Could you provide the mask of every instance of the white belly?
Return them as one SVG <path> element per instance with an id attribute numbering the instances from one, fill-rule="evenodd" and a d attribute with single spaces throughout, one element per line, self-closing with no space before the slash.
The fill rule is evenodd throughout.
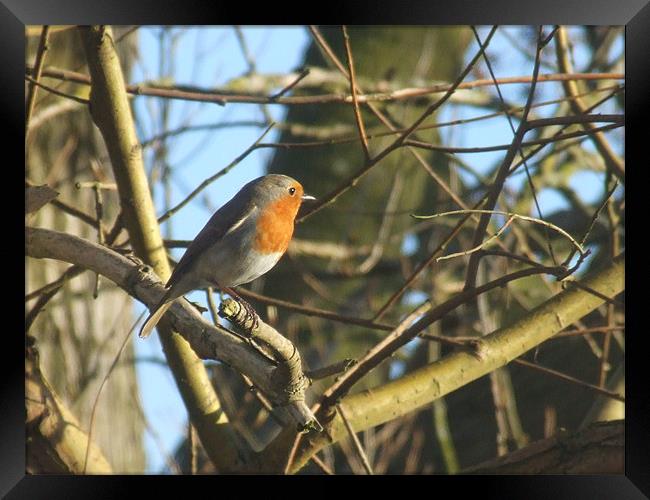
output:
<path id="1" fill-rule="evenodd" d="M 247 283 L 263 275 L 273 268 L 282 256 L 280 252 L 269 254 L 261 254 L 253 250 L 230 260 L 230 262 L 213 268 L 214 278 L 218 283 L 228 287 Z"/>

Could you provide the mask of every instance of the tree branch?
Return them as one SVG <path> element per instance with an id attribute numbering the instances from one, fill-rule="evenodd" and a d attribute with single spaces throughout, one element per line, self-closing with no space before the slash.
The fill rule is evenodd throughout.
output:
<path id="1" fill-rule="evenodd" d="M 603 304 L 603 299 L 574 286 L 558 294 L 531 311 L 524 317 L 509 327 L 502 328 L 482 338 L 477 353 L 470 353 L 465 350 L 456 352 L 440 360 L 377 388 L 369 389 L 342 399 L 350 422 L 357 432 L 376 426 L 406 414 L 447 394 L 505 365 L 546 340 Z M 291 471 L 296 473 L 313 454 L 345 436 L 346 432 L 343 422 L 334 414 L 330 414 L 331 421 L 327 423 L 325 432 L 317 436 L 307 436 L 298 450 Z M 607 268 L 584 280 L 584 284 L 608 297 L 614 297 L 624 290 L 624 254 L 620 254 Z M 277 442 L 270 447 L 269 451 L 278 449 L 285 443 Z M 421 327 L 428 325 L 420 320 L 415 324 Z M 282 433 L 275 441 L 287 439 Z M 426 314 L 434 313 L 435 309 Z"/>
<path id="2" fill-rule="evenodd" d="M 608 168 L 623 182 L 625 181 L 625 167 L 624 163 L 616 154 L 602 132 L 595 132 L 590 137 Z M 568 39 L 565 27 L 559 27 L 555 38 L 556 44 L 556 54 L 560 70 L 565 74 L 570 75 L 573 69 L 569 59 L 569 54 Z M 571 80 L 566 80 L 562 82 L 566 95 L 571 98 L 569 102 L 572 110 L 577 115 L 582 115 L 586 113 L 587 107 L 579 96 L 579 90 L 576 82 Z M 594 127 L 590 123 L 585 123 L 581 126 L 586 130 L 594 132 Z"/>
<path id="3" fill-rule="evenodd" d="M 169 265 L 159 229 L 142 159 L 141 148 L 136 133 L 126 92 L 124 78 L 109 28 L 104 26 L 80 27 L 80 32 L 92 80 L 90 112 L 101 132 L 107 147 L 119 192 L 123 219 L 134 249 L 141 258 L 153 267 L 157 275 L 166 280 L 170 275 Z M 160 325 L 160 339 L 168 362 L 193 423 L 210 458 L 217 468 L 223 470 L 240 466 L 244 454 L 231 427 L 225 423 L 220 403 L 203 364 L 184 338 L 170 330 L 164 317 Z"/>
<path id="4" fill-rule="evenodd" d="M 126 86 L 127 93 L 137 96 L 145 96 L 213 103 L 220 105 L 236 103 L 255 104 L 304 105 L 344 103 L 348 104 L 352 103 L 352 96 L 344 93 L 291 96 L 263 95 L 256 93 L 240 93 L 227 89 L 216 90 L 200 88 L 153 86 L 141 84 L 131 84 Z M 444 82 L 428 87 L 414 87 L 399 89 L 388 92 L 380 92 L 357 95 L 359 104 L 377 102 L 385 102 L 417 99 L 427 95 L 444 93 L 452 87 L 449 83 Z M 624 80 L 624 73 L 583 73 L 563 74 L 540 74 L 538 82 L 577 81 Z M 88 75 L 58 68 L 49 67 L 42 70 L 42 76 L 89 86 L 91 80 Z M 470 90 L 494 85 L 493 79 L 480 79 L 459 84 L 456 90 Z M 531 76 L 516 76 L 497 79 L 498 84 L 525 84 L 531 82 Z M 255 80 L 244 83 L 237 81 L 236 87 L 254 88 L 260 79 L 260 75 L 256 75 Z M 323 72 L 311 68 L 310 75 L 322 79 L 315 84 L 322 84 Z M 34 67 L 29 64 L 26 68 L 26 76 L 34 74 Z M 298 79 L 300 74 L 282 75 L 282 78 Z M 309 85 L 304 78 L 305 86 L 314 86 L 310 81 Z"/>
<path id="5" fill-rule="evenodd" d="M 286 364 L 275 362 L 251 347 L 248 341 L 220 326 L 216 326 L 203 319 L 193 306 L 186 301 L 176 301 L 170 309 L 170 323 L 181 333 L 183 341 L 199 358 L 222 361 L 250 378 L 256 386 L 270 398 L 276 405 L 291 406 L 293 401 L 304 401 L 304 386 L 296 389 L 296 380 L 304 378 L 295 346 L 271 327 L 260 321 L 260 328 L 253 332 L 253 338 L 262 340 L 276 352 L 287 353 L 292 362 L 289 377 L 285 374 Z M 26 255 L 35 258 L 49 258 L 71 263 L 98 273 L 114 282 L 132 296 L 149 306 L 155 306 L 165 293 L 164 287 L 157 278 L 144 270 L 142 266 L 110 249 L 72 235 L 40 228 L 26 228 Z M 294 420 L 304 428 L 310 425 L 309 419 L 304 420 L 305 410 L 298 404 L 296 410 L 288 408 L 291 415 L 304 415 Z M 236 322 L 240 311 L 235 309 L 227 318 Z"/>
<path id="6" fill-rule="evenodd" d="M 624 474 L 625 438 L 625 426 L 623 420 L 607 422 L 598 422 L 574 434 L 563 432 L 549 438 L 538 441 L 506 455 L 463 470 L 463 474 L 620 474 Z"/>

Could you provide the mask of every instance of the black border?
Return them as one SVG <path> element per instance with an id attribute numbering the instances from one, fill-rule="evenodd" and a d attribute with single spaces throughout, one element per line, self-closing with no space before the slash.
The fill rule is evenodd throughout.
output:
<path id="1" fill-rule="evenodd" d="M 650 6 L 647 0 L 511 0 L 394 1 L 390 2 L 329 0 L 321 5 L 313 4 L 321 24 L 565 24 L 626 25 L 626 160 L 632 167 L 628 175 L 626 203 L 631 203 L 632 225 L 642 213 L 636 191 L 646 184 L 638 177 L 650 167 L 644 147 L 648 142 L 647 98 L 650 94 Z M 89 0 L 4 0 L 0 5 L 0 78 L 4 135 L 13 146 L 17 159 L 5 162 L 4 174 L 22 175 L 17 165 L 24 161 L 22 142 L 24 138 L 24 26 L 30 24 L 308 24 L 318 20 L 306 18 L 306 4 L 293 5 L 223 2 L 214 5 L 196 0 L 119 0 L 96 2 Z M 627 338 L 626 476 L 583 477 L 579 476 L 425 476 L 411 479 L 433 481 L 428 487 L 438 486 L 432 494 L 442 494 L 439 481 L 453 481 L 454 497 L 476 487 L 482 488 L 479 494 L 503 498 L 572 498 L 642 498 L 650 493 L 650 394 L 647 380 L 641 378 L 648 354 L 641 340 L 647 333 L 634 306 L 646 302 L 636 280 L 650 276 L 640 251 L 641 237 L 633 232 L 628 238 L 626 262 L 634 262 L 634 273 L 626 282 L 627 315 L 631 333 Z M 7 329 L 3 341 L 7 342 L 0 381 L 0 495 L 10 498 L 111 498 L 129 493 L 147 477 L 139 476 L 83 477 L 25 476 L 24 383 L 23 344 L 17 334 L 20 324 Z M 16 300 L 16 310 L 25 307 L 19 294 L 8 293 L 3 303 L 12 312 L 11 300 Z M 19 272 L 20 264 L 10 265 L 10 259 L 4 259 L 3 277 Z M 10 203 L 4 213 L 19 213 L 5 188 L 0 200 Z M 4 278 L 5 290 L 12 290 L 19 279 Z M 161 477 L 167 486 L 186 480 Z M 7 181 L 6 186 L 19 185 L 21 178 Z M 23 234 L 16 216 L 15 234 Z"/>
<path id="2" fill-rule="evenodd" d="M 3 0 L 3 4 L 24 24 L 260 24 L 313 24 L 318 17 L 319 24 L 531 24 L 566 24 L 625 25 L 649 2 L 645 0 L 545 0 L 491 0 L 487 1 L 467 0 L 412 0 L 379 2 L 375 0 L 327 0 L 320 9 L 318 4 L 312 4 L 318 16 L 309 16 L 306 4 L 289 5 L 276 3 L 210 2 L 203 0 L 123 0 L 101 1 L 66 0 Z"/>

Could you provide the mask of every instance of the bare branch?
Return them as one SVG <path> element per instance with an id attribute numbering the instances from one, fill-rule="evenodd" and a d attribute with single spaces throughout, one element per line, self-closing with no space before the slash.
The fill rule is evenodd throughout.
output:
<path id="1" fill-rule="evenodd" d="M 286 375 L 281 374 L 286 367 L 273 363 L 250 347 L 249 343 L 220 326 L 205 321 L 191 304 L 178 299 L 170 309 L 171 322 L 201 359 L 217 359 L 224 362 L 250 377 L 254 384 L 272 399 L 275 404 L 286 405 L 292 401 L 289 397 L 297 397 L 297 393 L 287 388 Z M 131 295 L 151 307 L 157 304 L 165 292 L 164 286 L 152 275 L 144 273 L 141 266 L 107 248 L 71 235 L 43 229 L 26 228 L 26 255 L 36 258 L 51 258 L 71 263 L 98 273 L 111 280 Z M 281 354 L 293 353 L 291 371 L 299 368 L 295 358 L 297 351 L 290 342 L 265 323 L 261 322 L 261 329 L 255 333 L 255 337 L 280 350 Z M 235 311 L 230 317 L 235 320 L 239 311 Z"/>
<path id="2" fill-rule="evenodd" d="M 461 350 L 429 365 L 411 372 L 407 376 L 378 387 L 345 397 L 342 402 L 345 406 L 351 424 L 359 431 L 370 428 L 410 412 L 441 397 L 515 359 L 551 337 L 601 305 L 604 300 L 575 288 L 561 292 L 536 308 L 514 324 L 496 331 L 482 338 L 481 356 L 477 356 Z M 303 466 L 308 458 L 320 449 L 342 438 L 347 433 L 341 418 L 334 418 L 328 425 L 324 433 L 303 439 L 303 444 L 296 452 L 291 471 L 295 472 Z M 624 255 L 619 255 L 610 266 L 586 279 L 583 284 L 608 297 L 614 297 L 625 289 L 624 268 Z M 405 331 L 403 335 L 407 337 L 415 330 L 420 331 L 430 324 L 427 319 L 438 315 L 440 306 L 425 313 L 423 317 Z"/>
<path id="3" fill-rule="evenodd" d="M 358 89 L 356 83 L 356 77 L 353 59 L 348 32 L 346 27 L 342 25 L 342 30 L 348 65 L 348 71 L 350 83 L 350 92 L 352 96 L 355 119 L 357 124 L 358 129 L 365 160 L 368 161 L 370 157 L 364 124 L 362 119 L 357 96 Z"/>
<path id="4" fill-rule="evenodd" d="M 48 25 L 43 26 L 35 59 L 34 68 L 34 76 L 28 88 L 26 101 L 25 124 L 26 133 L 29 129 L 30 120 L 34 107 L 37 90 L 37 86 L 41 77 L 46 54 L 48 48 L 48 42 L 50 30 L 50 26 Z"/>
<path id="5" fill-rule="evenodd" d="M 254 94 L 236 94 L 223 89 L 220 93 L 210 89 L 137 85 L 126 85 L 126 90 L 130 95 L 145 96 L 213 103 L 221 105 L 232 103 L 257 104 L 275 104 L 300 106 L 305 105 L 343 103 L 352 104 L 352 96 L 345 94 L 326 94 L 302 96 L 266 96 Z M 358 95 L 358 102 L 362 104 L 374 102 L 386 102 L 420 98 L 425 95 L 446 93 L 452 86 L 446 82 L 429 87 L 400 89 L 393 91 Z M 582 73 L 566 74 L 561 73 L 539 75 L 538 82 L 624 80 L 625 76 L 621 73 Z M 90 78 L 86 75 L 77 72 L 55 68 L 47 68 L 43 70 L 42 76 L 86 85 L 90 85 Z M 461 83 L 455 90 L 469 90 L 495 85 L 491 78 Z M 525 84 L 531 82 L 531 76 L 517 76 L 497 79 L 499 84 Z M 26 66 L 27 79 L 33 73 L 34 67 Z"/>

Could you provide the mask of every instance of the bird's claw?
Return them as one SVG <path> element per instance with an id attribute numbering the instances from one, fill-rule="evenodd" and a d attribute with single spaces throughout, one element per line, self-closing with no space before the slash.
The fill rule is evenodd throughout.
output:
<path id="1" fill-rule="evenodd" d="M 252 323 L 249 329 L 250 334 L 255 331 L 259 328 L 259 318 L 256 312 L 252 306 L 246 301 L 240 298 L 238 301 L 244 309 L 246 313 L 247 319 L 250 319 Z"/>

